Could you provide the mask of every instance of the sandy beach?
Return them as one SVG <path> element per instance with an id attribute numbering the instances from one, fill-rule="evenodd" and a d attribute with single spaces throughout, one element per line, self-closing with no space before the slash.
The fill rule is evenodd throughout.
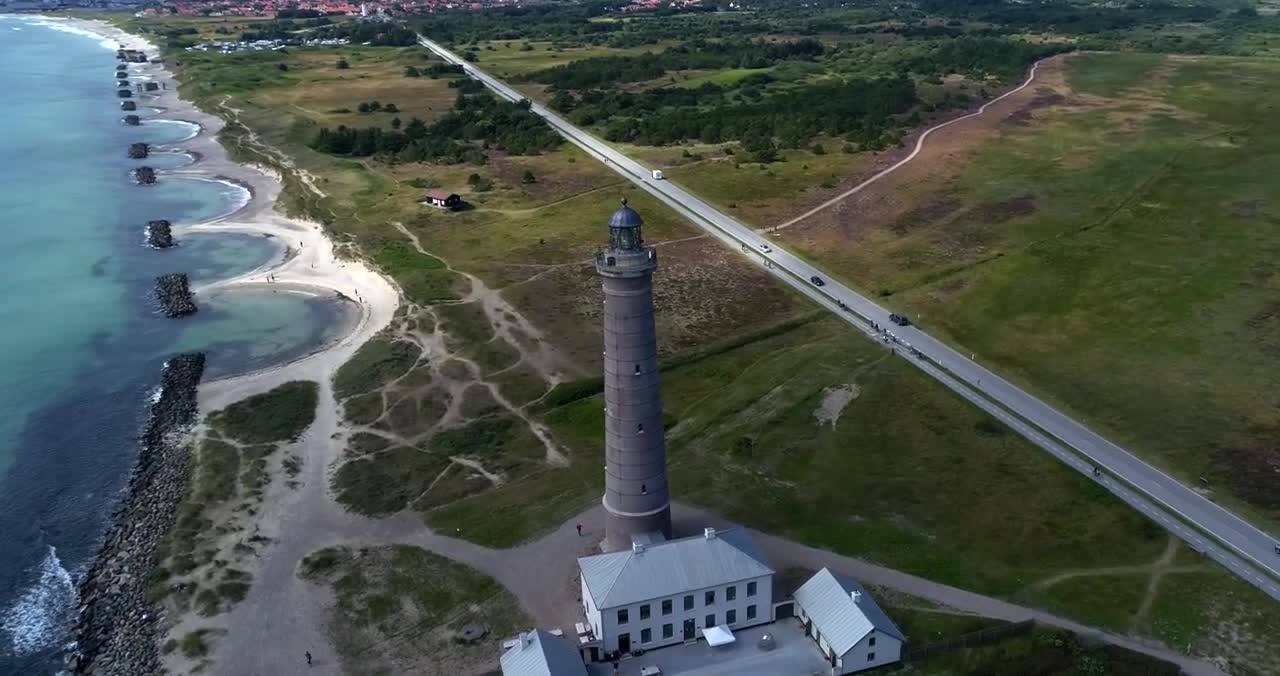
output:
<path id="1" fill-rule="evenodd" d="M 174 227 L 173 235 L 180 241 L 185 232 L 221 232 L 253 234 L 277 238 L 284 248 L 260 268 L 243 275 L 195 288 L 197 303 L 202 292 L 231 289 L 254 289 L 340 298 L 354 307 L 355 320 L 338 339 L 301 358 L 252 373 L 203 383 L 200 388 L 201 415 L 293 379 L 325 381 L 368 339 L 386 327 L 400 304 L 400 294 L 393 282 L 346 251 L 343 257 L 319 224 L 289 217 L 276 210 L 276 201 L 282 189 L 280 178 L 272 169 L 233 162 L 216 138 L 224 123 L 223 119 L 205 112 L 180 97 L 179 84 L 163 64 L 129 64 L 132 78 L 161 83 L 162 90 L 140 97 L 139 106 L 158 109 L 157 114 L 144 116 L 144 124 L 167 119 L 198 124 L 201 132 L 189 139 L 156 147 L 157 151 L 179 151 L 192 154 L 196 162 L 181 168 L 158 172 L 165 175 L 228 181 L 247 188 L 251 195 L 248 203 L 234 213 L 204 223 Z M 150 57 L 160 56 L 158 48 L 146 39 L 100 21 L 58 18 L 46 20 L 96 34 L 130 49 L 144 50 Z"/>
<path id="2" fill-rule="evenodd" d="M 401 302 L 398 288 L 391 280 L 362 262 L 354 250 L 335 245 L 320 224 L 286 216 L 275 207 L 283 186 L 277 170 L 293 171 L 291 160 L 266 144 L 260 148 L 278 167 L 251 166 L 232 161 L 216 137 L 225 121 L 180 98 L 179 83 L 162 63 L 129 63 L 129 79 L 159 83 L 162 89 L 135 96 L 143 124 L 184 123 L 192 125 L 193 135 L 180 141 L 152 146 L 155 152 L 185 152 L 195 161 L 177 168 L 156 170 L 161 182 L 167 177 L 220 181 L 246 190 L 247 200 L 234 212 L 205 222 L 173 226 L 176 241 L 191 233 L 238 233 L 272 238 L 279 246 L 270 260 L 248 273 L 193 288 L 197 305 L 204 294 L 229 290 L 269 291 L 334 299 L 347 305 L 347 319 L 333 340 L 300 357 L 254 372 L 200 383 L 195 394 L 195 422 L 232 403 L 296 380 L 317 382 L 319 393 L 315 422 L 291 451 L 303 470 L 286 488 L 280 480 L 268 487 L 269 497 L 248 523 L 221 525 L 232 532 L 219 540 L 229 551 L 238 541 L 235 531 L 250 527 L 265 542 L 276 542 L 297 518 L 329 504 L 326 473 L 345 445 L 331 383 L 332 376 L 363 344 L 390 324 Z M 171 613 L 142 602 L 141 577 L 121 572 L 121 561 L 134 570 L 151 559 L 158 538 L 166 531 L 158 512 L 171 511 L 182 494 L 187 443 L 175 440 L 160 451 L 170 475 L 161 485 L 144 481 L 122 501 L 125 511 L 107 539 L 94 567 L 102 573 L 81 592 L 81 624 L 104 584 L 113 597 L 130 596 L 133 600 L 105 608 L 108 620 L 88 623 L 94 633 L 92 644 L 76 647 L 73 673 L 131 673 L 155 668 L 158 659 L 170 673 L 185 673 L 198 666 L 175 651 L 159 655 L 159 643 L 196 629 L 227 634 L 230 641 L 241 639 L 236 622 L 224 616 L 211 622 L 190 612 Z M 44 21 L 68 31 L 100 37 L 107 46 L 144 51 L 150 59 L 161 55 L 155 44 L 101 21 L 43 17 Z M 322 664 L 337 664 L 322 636 L 308 634 L 293 655 L 311 649 Z M 241 563 L 253 573 L 275 558 L 269 548 Z M 147 535 L 135 539 L 127 534 L 138 531 L 138 507 L 150 513 Z M 186 437 L 195 444 L 209 432 L 198 421 Z M 122 606 L 130 619 L 102 632 Z M 320 193 L 309 175 L 299 171 L 301 184 Z M 266 581 L 268 594 L 278 585 Z M 222 111 L 234 117 L 234 108 Z"/>

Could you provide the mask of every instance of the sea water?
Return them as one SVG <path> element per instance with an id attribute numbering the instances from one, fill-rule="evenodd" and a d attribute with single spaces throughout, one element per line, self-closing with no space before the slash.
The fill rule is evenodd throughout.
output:
<path id="1" fill-rule="evenodd" d="M 165 358 L 181 350 L 207 351 L 206 379 L 244 372 L 297 356 L 330 339 L 344 318 L 338 305 L 292 293 L 197 291 L 198 314 L 178 321 L 161 317 L 152 298 L 155 275 L 187 272 L 194 287 L 255 269 L 278 252 L 275 241 L 257 235 L 192 234 L 181 237 L 178 248 L 160 251 L 145 247 L 143 229 L 147 220 L 165 218 L 177 224 L 201 222 L 234 211 L 249 198 L 244 188 L 210 179 L 161 175 L 156 186 L 134 186 L 128 172 L 143 162 L 126 158 L 128 143 L 172 144 L 175 151 L 200 128 L 181 121 L 146 120 L 140 127 L 124 126 L 111 72 L 116 64 L 113 44 L 34 17 L 0 17 L 0 63 L 5 63 L 6 87 L 0 102 L 0 447 L 0 675 L 55 673 L 76 604 L 72 580 L 86 569 L 139 451 L 137 443 Z M 189 165 L 193 157 L 176 152 L 145 161 L 160 170 Z M 155 114 L 140 100 L 138 114 Z"/>

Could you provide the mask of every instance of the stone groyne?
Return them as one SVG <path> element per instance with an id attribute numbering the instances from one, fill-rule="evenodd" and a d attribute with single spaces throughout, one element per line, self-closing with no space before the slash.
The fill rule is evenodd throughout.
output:
<path id="1" fill-rule="evenodd" d="M 126 125 L 131 126 L 136 126 L 140 125 L 141 120 L 139 116 L 135 114 L 130 114 L 125 116 L 123 120 Z"/>
<path id="2" fill-rule="evenodd" d="M 134 159 L 145 159 L 149 154 L 149 147 L 148 143 L 139 142 L 130 144 L 127 153 L 129 158 Z"/>
<path id="3" fill-rule="evenodd" d="M 133 170 L 132 173 L 135 181 L 140 185 L 150 185 L 156 183 L 156 173 L 153 167 L 144 166 Z"/>
<path id="4" fill-rule="evenodd" d="M 171 529 L 186 487 L 188 450 L 184 436 L 198 416 L 196 389 L 204 370 L 204 353 L 187 353 L 174 356 L 164 365 L 161 394 L 152 406 L 151 419 L 141 439 L 139 456 L 124 496 L 114 512 L 113 524 L 107 533 L 96 558 L 77 586 L 80 601 L 73 633 L 74 643 L 66 661 L 70 673 L 100 676 L 134 676 L 160 673 L 158 649 L 158 610 L 147 598 L 148 574 L 155 566 L 157 546 Z"/>
<path id="5" fill-rule="evenodd" d="M 146 232 L 147 241 L 149 246 L 162 249 L 174 246 L 174 242 L 171 231 L 171 224 L 168 220 L 161 219 L 148 221 Z"/>
<path id="6" fill-rule="evenodd" d="M 129 100 L 121 101 L 120 105 L 122 110 L 127 112 L 136 111 L 137 106 L 135 101 Z"/>
<path id="7" fill-rule="evenodd" d="M 187 276 L 183 274 L 167 274 L 156 278 L 156 296 L 166 316 L 172 318 L 182 317 L 196 312 L 197 308 L 193 301 L 193 296 L 190 290 Z"/>

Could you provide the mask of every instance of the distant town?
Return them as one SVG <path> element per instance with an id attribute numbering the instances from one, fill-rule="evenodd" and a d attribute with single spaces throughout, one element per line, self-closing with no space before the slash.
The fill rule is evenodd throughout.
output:
<path id="1" fill-rule="evenodd" d="M 274 18 L 282 14 L 286 17 L 299 18 L 333 15 L 359 15 L 363 16 L 419 14 L 453 10 L 481 10 L 532 4 L 518 0 L 479 0 L 471 2 L 459 2 L 455 0 L 397 0 L 393 2 L 376 2 L 356 3 L 328 0 L 291 2 L 270 0 L 248 1 L 224 0 L 181 0 L 156 3 L 139 0 L 0 0 L 0 8 L 9 11 L 44 11 L 63 8 L 134 9 L 142 8 L 140 14 L 148 17 L 179 16 L 233 16 Z M 669 7 L 697 7 L 702 5 L 702 0 L 633 0 L 622 7 L 623 11 L 646 11 Z"/>

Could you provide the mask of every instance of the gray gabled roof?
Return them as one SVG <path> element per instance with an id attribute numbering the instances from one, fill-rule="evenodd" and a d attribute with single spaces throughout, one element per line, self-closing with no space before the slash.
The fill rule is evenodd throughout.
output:
<path id="1" fill-rule="evenodd" d="M 503 676 L 587 676 L 587 671 L 581 658 L 576 649 L 566 640 L 544 631 L 535 629 L 520 635 L 518 644 L 506 651 L 501 658 L 501 668 Z"/>
<path id="2" fill-rule="evenodd" d="M 894 637 L 901 641 L 906 641 L 904 636 L 860 584 L 850 578 L 834 574 L 828 568 L 823 568 L 801 586 L 794 594 L 795 601 L 802 608 L 837 654 L 843 655 L 874 630 Z M 853 592 L 859 593 L 858 602 L 853 600 Z"/>
<path id="3" fill-rule="evenodd" d="M 733 583 L 772 574 L 773 570 L 767 565 L 744 530 L 734 529 L 714 533 L 712 537 L 701 535 L 645 546 L 642 551 L 628 550 L 580 558 L 578 562 L 583 579 L 596 607 L 602 610 Z"/>

